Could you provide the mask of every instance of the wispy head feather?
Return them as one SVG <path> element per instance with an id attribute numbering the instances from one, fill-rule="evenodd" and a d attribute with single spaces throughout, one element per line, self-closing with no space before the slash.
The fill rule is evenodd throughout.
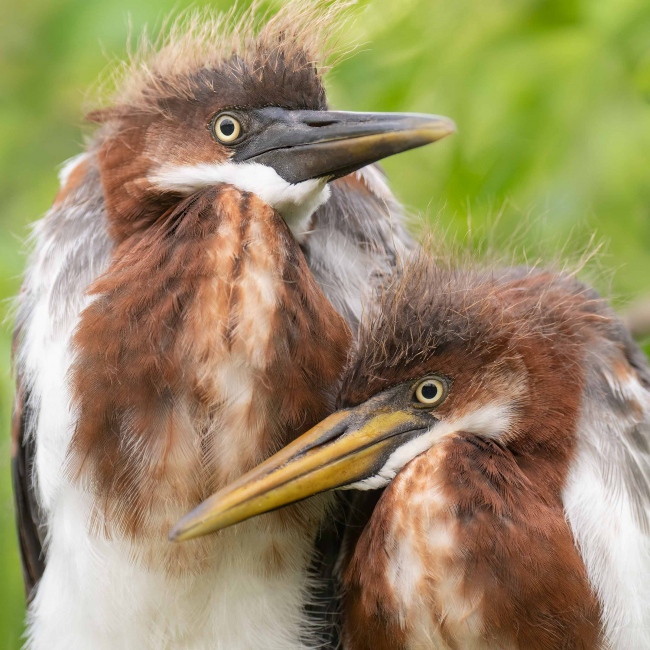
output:
<path id="1" fill-rule="evenodd" d="M 133 52 L 113 70 L 110 84 L 113 89 L 111 102 L 112 106 L 125 106 L 145 112 L 163 110 L 166 100 L 193 100 L 210 81 L 210 72 L 217 71 L 235 78 L 261 81 L 270 74 L 288 76 L 300 74 L 311 78 L 311 84 L 321 87 L 322 76 L 339 50 L 338 37 L 351 14 L 350 10 L 356 0 L 289 0 L 274 14 L 260 8 L 260 2 L 256 0 L 245 11 L 237 5 L 227 12 L 217 12 L 210 8 L 188 10 L 165 20 L 157 35 L 152 36 L 145 30 Z M 92 115 L 91 119 L 101 121 L 101 115 Z"/>

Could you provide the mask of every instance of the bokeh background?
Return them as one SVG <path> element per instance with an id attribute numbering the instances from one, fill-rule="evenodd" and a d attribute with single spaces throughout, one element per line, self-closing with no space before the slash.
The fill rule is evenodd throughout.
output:
<path id="1" fill-rule="evenodd" d="M 650 291 L 650 2 L 641 0 L 362 0 L 353 26 L 347 31 L 342 43 L 360 44 L 354 55 L 346 57 L 329 78 L 331 105 L 340 109 L 437 112 L 455 118 L 460 131 L 442 143 L 392 158 L 384 164 L 398 195 L 413 211 L 463 239 L 471 231 L 470 244 L 479 248 L 486 240 L 505 243 L 517 231 L 517 246 L 558 257 L 587 247 L 593 233 L 604 246 L 599 255 L 596 283 L 620 307 Z M 88 91 L 111 58 L 125 54 L 129 26 L 136 35 L 145 24 L 158 25 L 168 11 L 189 5 L 183 0 L 18 0 L 0 4 L 0 293 L 3 324 L 0 330 L 0 648 L 20 648 L 24 608 L 10 491 L 9 431 L 12 397 L 10 364 L 11 298 L 19 288 L 29 224 L 46 211 L 57 189 L 57 169 L 61 162 L 79 152 L 83 145 L 83 110 Z M 227 9 L 230 1 L 214 0 L 211 5 Z"/>

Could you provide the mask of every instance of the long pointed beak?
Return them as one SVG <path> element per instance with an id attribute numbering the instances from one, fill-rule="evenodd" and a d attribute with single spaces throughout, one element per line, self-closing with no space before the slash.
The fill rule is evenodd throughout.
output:
<path id="1" fill-rule="evenodd" d="M 426 412 L 419 413 L 385 408 L 370 414 L 366 403 L 357 408 L 334 413 L 260 465 L 209 498 L 178 522 L 169 535 L 172 541 L 183 541 L 207 534 L 235 524 L 260 514 L 271 511 L 325 491 L 346 486 L 374 475 L 382 468 L 393 451 L 408 440 L 425 432 L 436 420 Z"/>
<path id="2" fill-rule="evenodd" d="M 448 118 L 435 115 L 403 113 L 367 113 L 328 111 L 289 110 L 273 107 L 255 110 L 254 119 L 260 131 L 235 153 L 234 160 L 256 162 L 273 167 L 282 178 L 291 183 L 297 183 L 309 179 L 325 177 L 329 180 L 343 176 L 369 164 L 392 155 L 437 141 L 454 132 L 456 128 L 454 122 Z"/>

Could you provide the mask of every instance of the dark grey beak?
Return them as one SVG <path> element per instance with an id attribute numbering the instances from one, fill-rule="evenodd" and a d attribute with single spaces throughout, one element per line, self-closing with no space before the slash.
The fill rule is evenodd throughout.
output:
<path id="1" fill-rule="evenodd" d="M 352 112 L 292 110 L 270 107 L 250 112 L 255 132 L 235 153 L 233 160 L 255 162 L 274 168 L 280 176 L 290 183 L 325 177 L 330 180 L 344 176 L 366 165 L 395 154 L 440 140 L 455 131 L 455 123 L 447 118 L 435 115 L 400 113 L 360 113 Z"/>

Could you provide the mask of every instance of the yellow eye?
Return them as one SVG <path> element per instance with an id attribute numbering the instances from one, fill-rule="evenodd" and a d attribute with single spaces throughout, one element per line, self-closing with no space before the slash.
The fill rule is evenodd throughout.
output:
<path id="1" fill-rule="evenodd" d="M 423 406 L 432 407 L 443 401 L 447 394 L 447 385 L 445 381 L 439 378 L 430 377 L 422 380 L 416 385 L 413 394 L 418 406 Z"/>
<path id="2" fill-rule="evenodd" d="M 224 143 L 228 143 L 232 142 L 238 138 L 241 132 L 241 126 L 238 120 L 230 115 L 225 114 L 218 117 L 214 124 L 214 132 L 217 139 Z"/>

